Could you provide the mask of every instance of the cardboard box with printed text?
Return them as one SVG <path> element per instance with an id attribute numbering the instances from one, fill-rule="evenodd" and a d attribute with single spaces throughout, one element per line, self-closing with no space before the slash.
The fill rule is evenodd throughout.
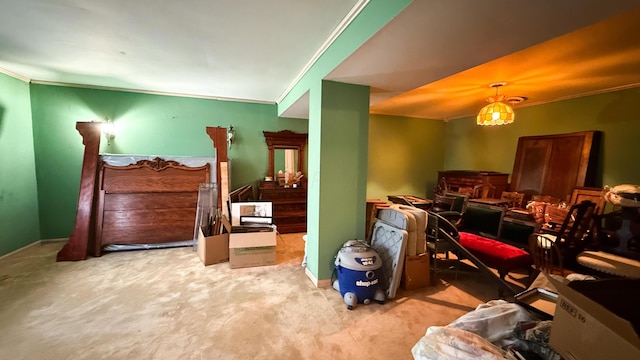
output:
<path id="1" fill-rule="evenodd" d="M 549 280 L 557 290 L 559 295 L 553 321 L 550 339 L 550 344 L 563 358 L 573 360 L 607 359 L 626 360 L 635 360 L 640 359 L 640 339 L 629 318 L 633 319 L 637 326 L 640 298 L 639 294 L 640 280 L 618 279 L 599 281 L 579 281 L 583 286 L 578 287 L 574 284 L 566 285 L 548 276 Z M 608 303 L 606 307 L 603 303 Z"/>

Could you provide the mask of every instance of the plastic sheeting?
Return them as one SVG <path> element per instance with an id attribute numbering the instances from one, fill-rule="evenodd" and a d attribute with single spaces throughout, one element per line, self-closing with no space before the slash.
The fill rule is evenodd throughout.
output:
<path id="1" fill-rule="evenodd" d="M 185 240 L 187 241 L 169 242 L 165 243 L 147 244 L 112 244 L 108 245 L 103 248 L 104 251 L 114 251 L 137 250 L 141 250 L 156 249 L 167 248 L 182 247 L 193 246 L 195 240 Z"/>
<path id="2" fill-rule="evenodd" d="M 426 334 L 419 342 L 415 344 L 411 351 L 414 359 L 427 360 L 505 360 L 503 359 L 515 360 L 515 358 L 492 344 L 487 340 L 478 335 L 465 330 L 449 327 L 430 326 L 427 330 Z"/>
<path id="3" fill-rule="evenodd" d="M 215 182 L 216 176 L 216 156 L 206 157 L 177 156 L 159 155 L 146 155 L 124 154 L 110 154 L 106 153 L 104 154 L 100 154 L 100 160 L 103 160 L 107 164 L 113 166 L 125 166 L 136 163 L 141 160 L 152 160 L 158 157 L 162 159 L 175 161 L 183 165 L 191 167 L 196 167 L 203 166 L 208 163 L 210 164 L 210 181 Z"/>
<path id="4" fill-rule="evenodd" d="M 486 339 L 491 342 L 496 342 L 503 339 L 511 338 L 515 327 L 519 322 L 532 321 L 537 319 L 523 307 L 514 303 L 509 303 L 503 300 L 492 300 L 486 303 L 478 305 L 475 311 L 470 312 L 460 317 L 447 326 L 458 328 L 472 332 Z"/>
<path id="5" fill-rule="evenodd" d="M 427 329 L 426 333 L 412 348 L 413 359 L 423 359 L 444 360 L 455 359 L 459 360 L 476 359 L 514 359 L 513 351 L 519 353 L 523 351 L 537 354 L 540 358 L 550 360 L 559 360 L 559 356 L 548 346 L 551 321 L 539 321 L 536 315 L 529 312 L 520 305 L 500 300 L 492 300 L 484 304 L 480 304 L 475 310 L 460 317 L 445 327 L 432 326 Z"/>

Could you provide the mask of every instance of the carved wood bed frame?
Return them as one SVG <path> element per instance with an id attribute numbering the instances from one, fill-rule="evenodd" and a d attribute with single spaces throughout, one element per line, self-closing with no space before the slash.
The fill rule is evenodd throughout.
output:
<path id="1" fill-rule="evenodd" d="M 122 222 L 118 218 L 123 214 L 116 212 L 121 210 L 107 210 L 112 202 L 126 207 L 127 201 L 115 197 L 106 202 L 98 186 L 99 166 L 99 152 L 101 128 L 101 122 L 76 122 L 76 128 L 82 137 L 85 148 L 83 159 L 77 208 L 74 226 L 67 242 L 57 254 L 56 261 L 76 261 L 86 259 L 89 254 L 100 256 L 102 244 L 110 242 L 117 236 L 111 233 L 115 227 L 122 226 Z M 220 127 L 206 127 L 206 132 L 209 136 L 216 151 L 216 183 L 220 184 L 220 163 L 228 161 L 227 155 L 226 128 Z M 156 219 L 152 219 L 154 224 L 145 236 L 154 238 L 158 243 L 157 238 L 167 238 L 158 235 L 158 226 Z M 190 227 L 190 239 L 195 223 L 196 206 L 193 210 L 193 221 Z M 113 213 L 107 213 L 107 225 L 105 229 L 105 211 L 117 211 Z M 99 196 L 102 200 L 102 209 L 98 211 Z M 98 213 L 102 214 L 102 220 L 98 224 L 97 217 Z M 201 180 L 209 182 L 209 172 L 205 171 L 207 180 Z M 218 198 L 218 208 L 221 208 L 220 196 Z M 196 184 L 196 203 L 197 197 L 198 184 Z M 163 202 L 155 198 L 152 202 Z M 148 217 L 142 216 L 146 221 L 150 221 Z M 97 239 L 96 232 L 100 234 L 100 239 Z M 143 193 L 142 198 L 150 195 Z M 107 184 L 111 181 L 107 175 Z M 143 175 L 148 171 L 142 170 Z M 193 180 L 184 180 L 188 183 Z M 166 196 L 171 192 L 165 192 Z M 150 234 L 156 233 L 156 237 Z M 148 228 L 148 224 L 144 225 Z"/>
<path id="2" fill-rule="evenodd" d="M 93 256 L 100 256 L 104 246 L 111 244 L 153 244 L 189 240 L 193 238 L 199 184 L 210 180 L 210 164 L 194 168 L 157 157 L 152 160 L 141 160 L 134 164 L 123 166 L 113 166 L 101 161 L 98 184 L 94 252 Z"/>

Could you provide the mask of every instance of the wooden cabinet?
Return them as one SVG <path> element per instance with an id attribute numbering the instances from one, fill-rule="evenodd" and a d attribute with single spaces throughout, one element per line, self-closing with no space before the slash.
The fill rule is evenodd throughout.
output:
<path id="1" fill-rule="evenodd" d="M 490 171 L 457 170 L 438 171 L 438 180 L 444 178 L 449 190 L 457 192 L 466 193 L 471 192 L 474 186 L 479 184 L 488 183 L 495 186 L 495 190 L 494 197 L 499 198 L 502 192 L 507 190 L 508 184 L 508 178 L 509 174 Z"/>
<path id="2" fill-rule="evenodd" d="M 289 187 L 287 188 L 278 186 L 272 181 L 261 181 L 259 188 L 259 200 L 272 201 L 273 207 L 273 221 L 277 228 L 278 232 L 284 233 L 307 232 L 307 190 L 305 186 L 295 188 Z"/>
<path id="3" fill-rule="evenodd" d="M 600 134 L 597 130 L 573 133 L 537 136 L 519 137 L 510 189 L 530 195 L 548 195 L 561 200 L 568 200 L 574 187 L 595 186 L 595 173 L 599 148 Z"/>

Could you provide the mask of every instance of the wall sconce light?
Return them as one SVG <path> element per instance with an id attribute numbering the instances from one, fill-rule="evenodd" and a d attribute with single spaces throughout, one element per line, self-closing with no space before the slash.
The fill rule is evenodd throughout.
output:
<path id="1" fill-rule="evenodd" d="M 115 138 L 115 127 L 113 123 L 110 119 L 106 118 L 102 123 L 101 129 L 107 141 L 107 145 L 111 145 L 111 141 Z"/>
<path id="2" fill-rule="evenodd" d="M 231 146 L 234 142 L 235 138 L 235 131 L 232 125 L 231 124 L 227 130 L 227 140 L 228 148 L 231 148 Z"/>

